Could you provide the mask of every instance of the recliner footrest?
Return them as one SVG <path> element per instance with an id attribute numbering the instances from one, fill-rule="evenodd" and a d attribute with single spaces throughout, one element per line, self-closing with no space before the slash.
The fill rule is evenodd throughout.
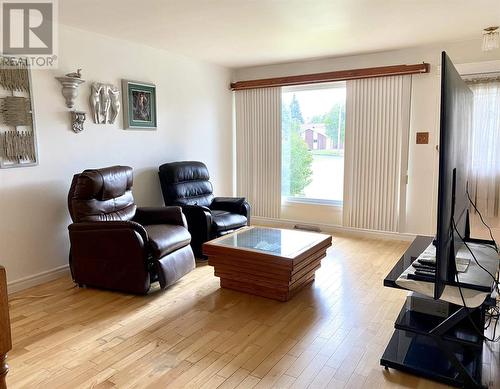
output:
<path id="1" fill-rule="evenodd" d="M 157 261 L 158 275 L 160 286 L 163 289 L 173 284 L 185 275 L 195 268 L 195 261 L 192 248 L 188 245 L 173 252 L 158 260 Z"/>

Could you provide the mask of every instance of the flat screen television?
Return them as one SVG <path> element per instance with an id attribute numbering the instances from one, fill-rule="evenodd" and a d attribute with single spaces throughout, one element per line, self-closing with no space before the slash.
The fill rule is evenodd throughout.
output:
<path id="1" fill-rule="evenodd" d="M 460 76 L 447 54 L 443 51 L 441 57 L 441 89 L 440 112 L 439 165 L 437 216 L 437 229 L 435 242 L 436 250 L 436 275 L 434 293 L 434 298 L 438 299 L 442 294 L 446 284 L 455 284 L 456 276 L 455 256 L 462 242 L 453 226 L 453 222 L 462 237 L 469 238 L 469 219 L 468 212 L 469 204 L 466 189 L 468 175 L 469 147 L 472 129 L 473 95 L 471 91 Z"/>

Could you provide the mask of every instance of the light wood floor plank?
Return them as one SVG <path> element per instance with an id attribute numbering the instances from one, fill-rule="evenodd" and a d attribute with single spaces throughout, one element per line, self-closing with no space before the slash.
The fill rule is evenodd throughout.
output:
<path id="1" fill-rule="evenodd" d="M 236 370 L 233 374 L 228 377 L 222 377 L 226 380 L 219 387 L 219 389 L 232 389 L 238 386 L 250 373 L 248 370 L 243 369 L 239 368 L 241 369 Z"/>

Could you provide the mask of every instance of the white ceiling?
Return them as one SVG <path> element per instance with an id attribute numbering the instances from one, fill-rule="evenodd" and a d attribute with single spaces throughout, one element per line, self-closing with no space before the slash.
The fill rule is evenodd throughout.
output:
<path id="1" fill-rule="evenodd" d="M 59 5 L 61 23 L 78 28 L 175 52 L 188 56 L 230 67 L 240 67 L 321 57 L 346 55 L 378 51 L 436 43 L 480 38 L 482 29 L 491 25 L 500 25 L 500 0 L 60 0 Z"/>

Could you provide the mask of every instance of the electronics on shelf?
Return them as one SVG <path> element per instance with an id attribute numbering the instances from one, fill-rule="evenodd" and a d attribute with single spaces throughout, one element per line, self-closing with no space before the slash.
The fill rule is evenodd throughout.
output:
<path id="1" fill-rule="evenodd" d="M 429 315 L 434 316 L 445 318 L 450 314 L 450 304 L 444 301 L 438 300 L 434 300 L 433 298 L 414 292 L 409 292 L 407 298 L 407 309 L 410 311 Z"/>

